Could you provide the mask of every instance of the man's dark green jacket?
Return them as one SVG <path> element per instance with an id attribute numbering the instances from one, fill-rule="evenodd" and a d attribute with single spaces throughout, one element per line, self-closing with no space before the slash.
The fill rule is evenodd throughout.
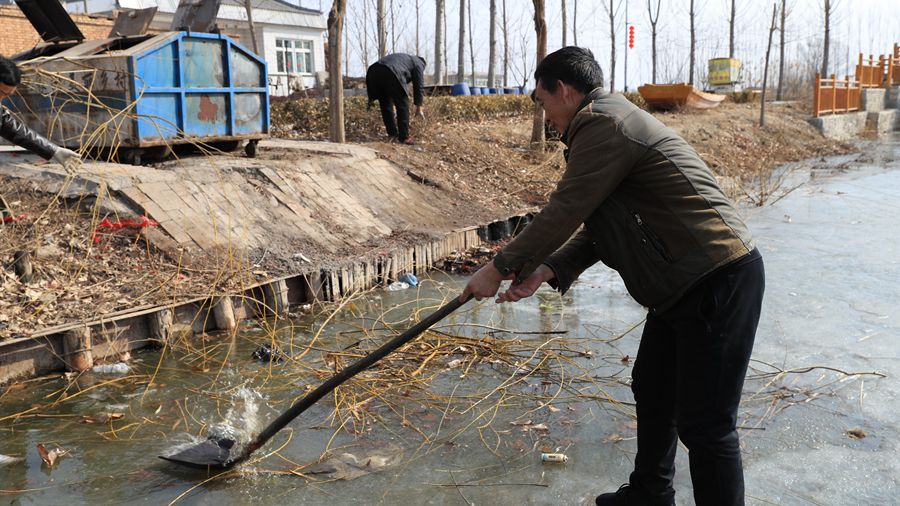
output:
<path id="1" fill-rule="evenodd" d="M 691 146 L 659 121 L 618 94 L 607 94 L 598 89 L 589 94 L 561 139 L 568 146 L 566 170 L 546 206 L 522 232 L 495 257 L 494 264 L 503 274 L 515 273 L 521 281 L 543 262 L 551 268 L 557 277 L 551 283 L 564 293 L 585 269 L 599 261 L 619 272 L 630 294 L 641 304 L 654 310 L 664 311 L 707 274 L 749 253 L 753 248 L 749 231 L 737 211 L 718 185 L 711 171 Z"/>

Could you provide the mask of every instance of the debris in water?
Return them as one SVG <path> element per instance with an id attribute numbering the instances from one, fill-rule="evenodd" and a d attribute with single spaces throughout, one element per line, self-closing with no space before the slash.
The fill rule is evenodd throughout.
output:
<path id="1" fill-rule="evenodd" d="M 387 288 L 388 291 L 398 291 L 407 289 L 411 286 L 407 283 L 402 281 L 398 281 L 390 284 Z"/>
<path id="2" fill-rule="evenodd" d="M 120 419 L 124 417 L 124 413 L 102 413 L 97 415 L 83 415 L 80 421 L 85 424 L 105 424 L 111 421 Z"/>
<path id="3" fill-rule="evenodd" d="M 545 463 L 565 463 L 568 461 L 568 457 L 564 454 L 560 453 L 541 453 L 541 461 Z"/>
<path id="4" fill-rule="evenodd" d="M 379 450 L 380 454 L 376 454 L 357 456 L 350 453 L 344 453 L 338 456 L 331 457 L 304 469 L 298 469 L 299 473 L 310 475 L 327 475 L 330 480 L 351 480 L 371 473 L 380 471 L 398 462 L 402 454 L 397 448 L 387 448 L 387 452 L 397 452 L 393 455 L 384 453 L 385 449 Z"/>
<path id="5" fill-rule="evenodd" d="M 25 459 L 21 457 L 13 457 L 5 455 L 0 454 L 0 467 L 10 464 L 20 462 Z"/>
<path id="6" fill-rule="evenodd" d="M 42 460 L 47 466 L 52 467 L 56 463 L 57 459 L 69 453 L 69 450 L 64 450 L 57 448 L 49 452 L 42 443 L 38 443 L 37 448 Z"/>
<path id="7" fill-rule="evenodd" d="M 268 344 L 263 344 L 256 349 L 252 354 L 252 358 L 264 362 L 272 362 L 279 363 L 284 361 L 285 356 L 278 346 L 271 346 Z"/>
<path id="8" fill-rule="evenodd" d="M 404 273 L 399 276 L 399 281 L 407 284 L 412 287 L 416 287 L 418 284 L 418 280 L 415 275 L 408 273 Z"/>
<path id="9" fill-rule="evenodd" d="M 128 374 L 131 370 L 130 366 L 123 362 L 113 364 L 107 364 L 97 365 L 92 368 L 92 372 L 99 374 Z"/>
<path id="10" fill-rule="evenodd" d="M 847 433 L 851 438 L 858 439 L 862 439 L 868 436 L 867 435 L 866 433 L 863 429 L 859 428 L 853 428 L 848 430 L 847 429 Z"/>

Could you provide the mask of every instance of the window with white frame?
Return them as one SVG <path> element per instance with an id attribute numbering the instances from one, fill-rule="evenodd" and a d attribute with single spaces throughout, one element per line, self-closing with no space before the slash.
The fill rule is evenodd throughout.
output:
<path id="1" fill-rule="evenodd" d="M 312 45 L 312 40 L 284 39 L 278 38 L 276 41 L 276 51 L 277 71 L 280 73 L 303 73 L 312 74 L 314 71 Z"/>

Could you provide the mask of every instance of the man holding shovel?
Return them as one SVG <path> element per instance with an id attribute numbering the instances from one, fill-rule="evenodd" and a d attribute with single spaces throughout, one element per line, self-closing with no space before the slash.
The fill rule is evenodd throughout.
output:
<path id="1" fill-rule="evenodd" d="M 764 270 L 761 256 L 752 244 L 749 231 L 699 155 L 682 138 L 620 95 L 604 93 L 602 71 L 589 50 L 568 46 L 547 56 L 536 68 L 534 98 L 543 108 L 548 122 L 560 133 L 566 146 L 566 170 L 547 204 L 530 225 L 469 281 L 461 297 L 487 298 L 496 295 L 503 279 L 514 283 L 497 297 L 497 302 L 513 302 L 532 295 L 544 281 L 563 293 L 586 268 L 600 261 L 619 272 L 631 296 L 649 309 L 632 375 L 638 425 L 635 467 L 626 486 L 596 498 L 597 505 L 674 505 L 674 460 L 678 438 L 687 446 L 696 505 L 744 505 L 743 473 L 736 424 L 737 409 L 759 318 L 764 288 Z"/>
<path id="2" fill-rule="evenodd" d="M 75 152 L 66 148 L 58 146 L 20 122 L 4 107 L 0 104 L 0 136 L 10 142 L 26 149 L 46 159 L 62 165 L 68 172 L 72 172 L 80 161 L 80 156 Z M 15 63 L 0 55 L 0 102 L 13 94 L 21 81 L 21 73 Z M 0 196 L 0 221 L 4 221 L 12 214 Z"/>

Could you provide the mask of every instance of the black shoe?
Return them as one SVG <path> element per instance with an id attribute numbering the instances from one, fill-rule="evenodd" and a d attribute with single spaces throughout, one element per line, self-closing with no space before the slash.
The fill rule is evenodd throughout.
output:
<path id="1" fill-rule="evenodd" d="M 674 506 L 674 499 L 668 500 L 654 500 L 641 491 L 633 488 L 628 484 L 624 484 L 615 492 L 602 494 L 596 497 L 595 502 L 596 506 Z"/>
<path id="2" fill-rule="evenodd" d="M 628 499 L 628 492 L 630 488 L 628 484 L 624 484 L 615 492 L 602 494 L 596 497 L 595 502 L 596 506 L 626 506 L 629 504 Z"/>

